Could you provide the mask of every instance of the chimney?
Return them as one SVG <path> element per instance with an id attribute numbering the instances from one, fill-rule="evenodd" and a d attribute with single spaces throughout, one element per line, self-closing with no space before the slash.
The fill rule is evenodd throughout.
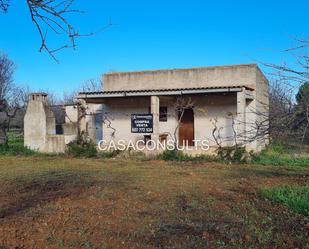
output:
<path id="1" fill-rule="evenodd" d="M 42 103 L 47 104 L 48 96 L 48 94 L 44 93 L 31 93 L 29 96 L 29 100 L 30 102 L 35 101 L 44 102 Z"/>
<path id="2" fill-rule="evenodd" d="M 30 149 L 37 150 L 43 152 L 48 152 L 49 148 L 48 147 L 48 135 L 56 135 L 56 125 L 54 113 L 52 111 L 47 102 L 48 100 L 48 95 L 45 93 L 31 93 L 29 96 L 29 101 L 27 107 L 26 113 L 24 117 L 24 145 Z"/>

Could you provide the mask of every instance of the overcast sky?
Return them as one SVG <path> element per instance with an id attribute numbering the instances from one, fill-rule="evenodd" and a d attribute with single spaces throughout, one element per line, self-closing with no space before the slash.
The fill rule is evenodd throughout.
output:
<path id="1" fill-rule="evenodd" d="M 60 64 L 55 63 L 46 53 L 39 53 L 40 40 L 37 32 L 30 19 L 27 8 L 23 0 L 12 0 L 12 5 L 8 14 L 0 14 L 1 35 L 0 40 L 0 49 L 9 55 L 17 65 L 16 82 L 29 85 L 33 90 L 45 89 L 57 92 L 61 92 L 74 89 L 87 79 L 96 78 L 108 71 L 121 71 L 218 65 L 251 63 L 257 60 L 278 63 L 284 59 L 284 55 L 276 51 L 293 46 L 293 36 L 301 36 L 308 35 L 309 27 L 308 13 L 309 5 L 309 0 L 279 1 L 272 0 L 246 1 L 208 1 L 204 0 L 178 1 L 159 0 L 153 1 L 132 1 L 76 0 L 76 7 L 88 12 L 82 15 L 73 15 L 68 18 L 80 31 L 85 33 L 96 30 L 106 25 L 110 19 L 115 25 L 105 32 L 92 37 L 85 37 L 78 40 L 78 47 L 76 51 L 69 50 L 63 51 L 57 54 Z M 48 42 L 56 45 L 60 41 L 58 37 L 51 36 Z"/>

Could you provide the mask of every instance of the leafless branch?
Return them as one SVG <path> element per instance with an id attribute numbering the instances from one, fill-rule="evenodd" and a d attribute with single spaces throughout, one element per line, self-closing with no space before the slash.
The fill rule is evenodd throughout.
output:
<path id="1" fill-rule="evenodd" d="M 107 29 L 112 26 L 112 23 L 110 22 L 105 26 L 97 31 L 84 34 L 80 33 L 74 25 L 70 22 L 68 18 L 70 14 L 77 14 L 84 13 L 83 11 L 78 9 L 74 9 L 73 5 L 75 2 L 75 0 L 26 0 L 31 19 L 35 26 L 37 31 L 38 31 L 41 42 L 39 50 L 40 52 L 45 51 L 57 62 L 59 63 L 59 61 L 56 57 L 56 53 L 61 50 L 69 48 L 76 49 L 77 44 L 76 42 L 77 38 L 84 36 L 92 36 Z M 52 34 L 59 36 L 66 37 L 68 41 L 63 41 L 63 44 L 56 46 L 51 46 L 48 41 L 48 37 Z M 0 12 L 6 13 L 9 9 L 11 0 L 0 0 Z"/>

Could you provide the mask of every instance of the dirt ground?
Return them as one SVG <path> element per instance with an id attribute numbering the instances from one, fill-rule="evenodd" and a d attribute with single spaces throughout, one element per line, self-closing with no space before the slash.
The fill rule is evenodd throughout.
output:
<path id="1" fill-rule="evenodd" d="M 263 166 L 229 165 L 214 163 L 182 163 L 151 161 L 134 161 L 60 158 L 53 157 L 45 158 L 0 157 L 0 249 L 59 248 L 95 248 L 99 249 L 116 248 L 265 248 L 309 248 L 309 220 L 302 215 L 293 213 L 285 206 L 273 203 L 261 197 L 258 190 L 263 187 L 283 185 L 305 185 L 309 183 L 309 169 Z"/>

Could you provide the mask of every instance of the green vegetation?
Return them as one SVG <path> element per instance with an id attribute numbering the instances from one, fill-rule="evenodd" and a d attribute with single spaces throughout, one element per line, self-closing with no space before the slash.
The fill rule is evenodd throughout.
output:
<path id="1" fill-rule="evenodd" d="M 15 145 L 13 146 L 0 146 L 0 155 L 4 155 L 19 156 L 32 156 L 40 154 L 36 152 L 27 148 L 22 145 Z"/>
<path id="2" fill-rule="evenodd" d="M 309 167 L 309 147 L 304 145 L 298 146 L 285 144 L 281 142 L 274 142 L 268 146 L 261 153 L 252 155 L 252 163 L 255 164 L 269 165 L 280 166 L 284 166 Z"/>
<path id="3" fill-rule="evenodd" d="M 98 156 L 97 155 L 97 150 L 95 145 L 84 145 L 78 144 L 74 142 L 69 144 L 67 150 L 67 154 L 74 157 L 84 157 L 89 158 Z"/>
<path id="4" fill-rule="evenodd" d="M 227 148 L 222 148 L 217 152 L 217 156 L 201 155 L 192 155 L 184 154 L 183 151 L 179 151 L 175 150 L 171 151 L 167 150 L 157 156 L 157 159 L 167 161 L 193 161 L 224 162 L 228 162 L 239 163 L 246 162 L 246 151 L 244 147 L 239 147 L 235 149 L 234 147 L 225 147 Z"/>
<path id="5" fill-rule="evenodd" d="M 67 154 L 72 156 L 75 157 L 85 157 L 87 158 L 96 157 L 98 153 L 97 150 L 97 145 L 90 140 L 85 134 L 81 134 L 76 140 L 68 144 L 67 149 Z"/>
<path id="6" fill-rule="evenodd" d="M 191 157 L 187 155 L 186 156 L 183 152 L 174 150 L 167 150 L 162 153 L 163 154 L 158 155 L 157 159 L 167 161 L 186 161 L 191 160 Z"/>
<path id="7" fill-rule="evenodd" d="M 9 132 L 8 135 L 8 145 L 4 145 L 0 146 L 0 155 L 4 155 L 19 156 L 33 156 L 38 154 L 38 153 L 25 147 L 24 148 L 23 135 L 21 134 L 19 134 L 15 132 Z"/>
<path id="8" fill-rule="evenodd" d="M 252 162 L 256 164 L 268 165 L 281 166 L 291 166 L 304 167 L 308 167 L 309 165 L 309 157 L 296 157 L 288 155 L 272 155 L 261 153 L 263 154 L 253 156 L 253 158 Z"/>
<path id="9" fill-rule="evenodd" d="M 266 198 L 276 202 L 281 203 L 287 206 L 295 212 L 302 214 L 306 216 L 309 216 L 309 186 L 283 186 L 281 187 L 276 187 L 272 188 L 264 189 L 261 190 L 262 196 Z"/>
<path id="10" fill-rule="evenodd" d="M 223 148 L 219 148 L 217 154 L 217 159 L 222 162 L 223 162 L 242 163 L 247 162 L 246 151 L 245 147 L 236 147 L 238 148 L 232 147 L 221 147 Z"/>
<path id="11" fill-rule="evenodd" d="M 235 151 L 234 147 L 223 148 L 219 150 L 217 156 L 201 155 L 196 155 L 194 156 L 185 154 L 181 151 L 165 151 L 157 156 L 150 156 L 143 153 L 130 151 L 125 153 L 119 151 L 101 152 L 97 151 L 96 145 L 82 135 L 80 138 L 68 145 L 67 154 L 72 157 L 83 158 L 90 158 L 94 157 L 107 159 L 117 157 L 124 159 L 128 159 L 144 161 L 155 159 L 167 161 L 171 161 L 186 162 L 190 161 L 197 162 L 203 162 L 201 161 L 211 162 L 248 163 L 255 164 L 280 166 L 303 167 L 309 167 L 309 146 L 303 145 L 295 145 L 285 144 L 281 142 L 273 142 L 260 153 L 254 154 L 247 153 L 243 147 L 238 147 Z M 33 151 L 23 146 L 23 139 L 22 135 L 15 132 L 9 132 L 9 142 L 8 146 L 0 146 L 0 155 L 25 156 L 47 156 L 45 154 Z"/>
<path id="12" fill-rule="evenodd" d="M 185 155 L 182 151 L 172 150 L 167 150 L 157 156 L 158 161 L 159 160 L 170 161 L 215 161 L 215 157 L 213 157 L 206 155 L 199 155 L 193 156 L 186 154 Z"/>
<path id="13" fill-rule="evenodd" d="M 295 120 L 297 124 L 297 125 L 302 131 L 302 142 L 307 144 L 308 146 L 309 144 L 309 133 L 307 129 L 306 128 L 308 124 L 307 115 L 308 115 L 309 97 L 309 82 L 304 82 L 300 87 L 298 93 L 297 92 L 296 99 L 297 103 L 295 113 L 296 111 Z"/>

